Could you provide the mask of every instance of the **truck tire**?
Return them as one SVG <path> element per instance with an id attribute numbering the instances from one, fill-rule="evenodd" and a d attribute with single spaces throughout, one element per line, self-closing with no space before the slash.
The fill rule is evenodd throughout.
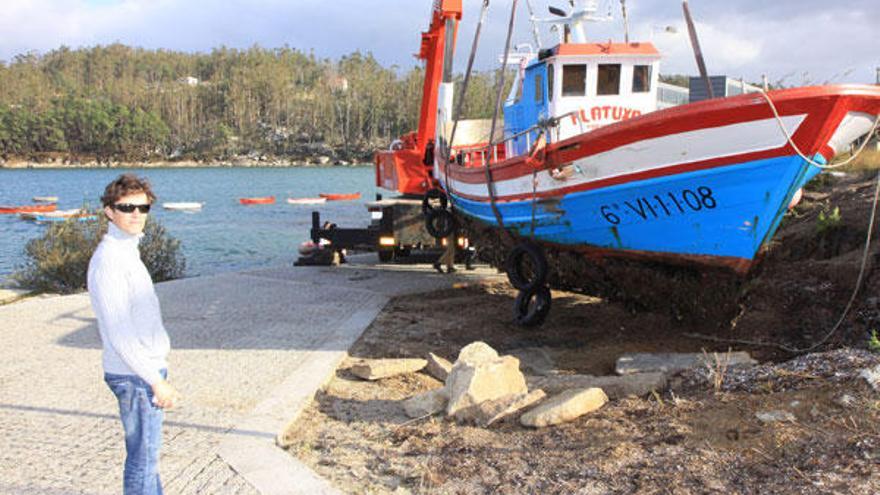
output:
<path id="1" fill-rule="evenodd" d="M 379 250 L 377 252 L 379 261 L 385 263 L 391 262 L 394 258 L 394 250 Z"/>
<path id="2" fill-rule="evenodd" d="M 441 190 L 436 188 L 432 188 L 425 193 L 422 202 L 422 211 L 426 216 L 431 211 L 436 209 L 431 202 L 435 200 L 440 202 L 439 208 L 445 210 L 448 204 L 448 199 L 445 193 Z"/>
<path id="3" fill-rule="evenodd" d="M 525 327 L 529 327 L 540 326 L 545 320 L 551 308 L 551 301 L 552 299 L 550 291 L 546 286 L 541 285 L 530 290 L 521 290 L 516 299 L 514 305 L 514 320 L 517 325 Z"/>
<path id="4" fill-rule="evenodd" d="M 438 239 L 446 238 L 455 231 L 457 226 L 455 218 L 449 210 L 441 209 L 431 209 L 426 215 L 426 229 L 430 235 Z"/>
<path id="5" fill-rule="evenodd" d="M 527 242 L 523 242 L 515 246 L 509 253 L 505 262 L 505 270 L 509 281 L 513 287 L 522 291 L 529 291 L 543 285 L 546 281 L 549 269 L 547 261 L 540 246 Z"/>

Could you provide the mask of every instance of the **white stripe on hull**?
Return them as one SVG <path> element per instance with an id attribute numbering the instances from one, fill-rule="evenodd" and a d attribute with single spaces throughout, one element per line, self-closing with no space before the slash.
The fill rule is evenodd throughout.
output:
<path id="1" fill-rule="evenodd" d="M 575 167 L 575 173 L 565 180 L 554 179 L 547 170 L 537 173 L 537 194 L 565 187 L 570 187 L 619 176 L 678 165 L 729 156 L 775 149 L 785 146 L 787 141 L 775 118 L 765 119 L 712 128 L 707 128 L 639 141 L 577 160 L 564 168 Z M 533 192 L 532 174 L 520 177 L 495 182 L 496 197 L 502 197 Z M 454 192 L 474 197 L 488 197 L 485 183 L 466 183 L 450 178 Z M 806 117 L 806 114 L 782 117 L 783 123 L 790 135 L 794 134 Z"/>

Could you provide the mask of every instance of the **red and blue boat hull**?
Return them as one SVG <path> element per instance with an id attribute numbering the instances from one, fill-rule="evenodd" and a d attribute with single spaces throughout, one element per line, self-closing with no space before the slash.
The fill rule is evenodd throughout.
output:
<path id="1" fill-rule="evenodd" d="M 777 119 L 764 96 L 754 94 L 687 105 L 660 111 L 547 145 L 542 160 L 513 157 L 490 167 L 495 204 L 505 228 L 521 236 L 558 248 L 617 256 L 631 256 L 676 262 L 687 261 L 731 267 L 737 271 L 747 271 L 766 242 L 772 237 L 797 191 L 822 170 L 801 157 L 798 151 L 821 165 L 873 128 L 880 109 L 880 88 L 871 86 L 832 86 L 771 92 L 769 96 L 780 115 Z M 437 178 L 452 197 L 457 212 L 491 226 L 500 226 L 490 201 L 484 168 L 439 164 Z"/>

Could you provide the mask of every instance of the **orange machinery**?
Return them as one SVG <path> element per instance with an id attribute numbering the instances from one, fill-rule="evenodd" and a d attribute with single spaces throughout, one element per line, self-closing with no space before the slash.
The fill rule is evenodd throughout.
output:
<path id="1" fill-rule="evenodd" d="M 426 61 L 422 101 L 417 131 L 406 134 L 388 150 L 377 151 L 374 157 L 376 177 L 376 185 L 385 189 L 397 191 L 405 195 L 422 196 L 426 191 L 434 186 L 434 180 L 431 176 L 433 161 L 429 152 L 426 161 L 426 151 L 433 146 L 437 123 L 437 112 L 439 88 L 444 76 L 444 71 L 450 72 L 458 25 L 462 15 L 462 0 L 434 0 L 431 23 L 428 31 L 422 33 L 421 44 L 418 59 Z M 450 62 L 447 67 L 443 67 L 446 60 Z"/>

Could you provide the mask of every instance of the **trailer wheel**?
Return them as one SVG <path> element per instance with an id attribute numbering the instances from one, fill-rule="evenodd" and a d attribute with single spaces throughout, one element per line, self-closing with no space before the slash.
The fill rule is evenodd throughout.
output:
<path id="1" fill-rule="evenodd" d="M 552 299 L 550 291 L 546 286 L 541 285 L 529 290 L 521 290 L 516 299 L 514 305 L 514 319 L 516 324 L 523 327 L 534 327 L 543 324 L 551 308 L 551 301 Z"/>
<path id="2" fill-rule="evenodd" d="M 431 211 L 437 209 L 432 203 L 435 201 L 439 201 L 439 209 L 446 210 L 448 203 L 448 199 L 445 193 L 441 190 L 436 188 L 432 188 L 425 193 L 422 202 L 422 212 L 426 215 Z"/>
<path id="3" fill-rule="evenodd" d="M 427 212 L 426 217 L 426 229 L 430 235 L 438 239 L 446 237 L 452 234 L 457 227 L 455 218 L 449 210 L 441 209 L 434 209 Z"/>
<path id="4" fill-rule="evenodd" d="M 547 261 L 540 247 L 532 243 L 524 242 L 515 246 L 509 253 L 505 262 L 505 271 L 512 286 L 522 291 L 528 291 L 544 284 L 549 270 Z"/>

